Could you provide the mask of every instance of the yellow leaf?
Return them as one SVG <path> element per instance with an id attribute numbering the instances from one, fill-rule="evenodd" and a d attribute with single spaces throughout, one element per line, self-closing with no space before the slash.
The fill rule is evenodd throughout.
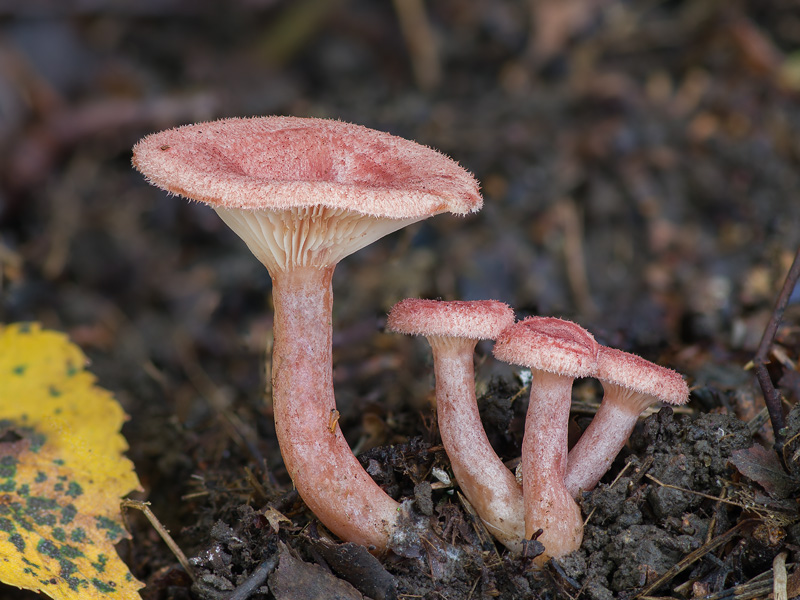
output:
<path id="1" fill-rule="evenodd" d="M 113 545 L 129 535 L 123 527 L 119 508 L 121 496 L 141 488 L 131 462 L 122 455 L 128 444 L 119 432 L 126 415 L 110 393 L 94 385 L 95 377 L 85 369 L 86 356 L 61 333 L 43 330 L 38 324 L 0 325 L 0 582 L 22 588 L 42 592 L 57 600 L 141 599 L 137 591 L 144 585 L 134 578 L 116 553 Z"/>

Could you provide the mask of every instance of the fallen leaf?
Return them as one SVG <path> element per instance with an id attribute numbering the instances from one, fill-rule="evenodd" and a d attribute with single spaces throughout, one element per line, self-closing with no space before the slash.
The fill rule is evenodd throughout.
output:
<path id="1" fill-rule="evenodd" d="M 274 533 L 278 533 L 280 527 L 280 523 L 285 522 L 292 526 L 292 521 L 279 511 L 271 507 L 267 506 L 262 511 Z"/>
<path id="2" fill-rule="evenodd" d="M 144 585 L 134 578 L 115 552 L 114 544 L 129 536 L 122 524 L 119 505 L 121 496 L 141 488 L 131 462 L 122 455 L 128 445 L 119 432 L 126 415 L 110 393 L 94 385 L 95 377 L 85 369 L 86 356 L 61 333 L 43 330 L 38 324 L 0 325 L 0 583 L 40 592 L 56 599 L 140 599 L 137 591 Z"/>
<path id="3" fill-rule="evenodd" d="M 797 598 L 800 594 L 800 569 L 795 567 L 795 569 L 788 579 L 787 586 L 787 598 Z"/>
<path id="4" fill-rule="evenodd" d="M 751 448 L 733 451 L 730 461 L 742 475 L 762 486 L 765 491 L 773 497 L 783 499 L 788 498 L 798 488 L 798 483 L 785 473 L 776 454 L 755 443 Z"/>
<path id="5" fill-rule="evenodd" d="M 363 596 L 350 584 L 338 578 L 321 567 L 293 557 L 287 546 L 281 543 L 279 547 L 280 556 L 278 568 L 273 572 L 269 579 L 269 588 L 277 600 L 363 600 Z"/>
<path id="6" fill-rule="evenodd" d="M 350 542 L 342 544 L 337 544 L 326 540 L 320 539 L 312 541 L 315 548 L 339 577 L 347 581 L 366 597 L 376 600 L 392 600 L 397 598 L 397 583 L 394 577 L 383 566 L 380 561 L 363 546 Z"/>

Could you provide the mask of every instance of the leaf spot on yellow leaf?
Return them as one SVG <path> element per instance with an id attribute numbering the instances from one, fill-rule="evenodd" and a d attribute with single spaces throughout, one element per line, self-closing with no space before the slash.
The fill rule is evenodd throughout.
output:
<path id="1" fill-rule="evenodd" d="M 100 600 L 115 597 L 121 600 L 137 600 L 140 585 L 114 553 L 112 544 L 127 536 L 120 520 L 118 498 L 139 486 L 131 463 L 119 451 L 126 446 L 118 431 L 126 415 L 108 393 L 94 385 L 95 378 L 85 370 L 86 358 L 62 333 L 43 331 L 38 324 L 0 326 L 0 582 L 40 591 L 57 600 Z"/>
<path id="2" fill-rule="evenodd" d="M 85 554 L 80 550 L 72 546 L 71 546 L 65 544 L 60 547 L 60 549 L 64 556 L 66 556 L 69 558 L 80 558 L 85 557 Z"/>
<path id="3" fill-rule="evenodd" d="M 17 461 L 15 457 L 11 456 L 3 456 L 0 460 L 0 478 L 5 478 L 7 479 L 15 477 L 16 471 Z"/>
<path id="4" fill-rule="evenodd" d="M 78 527 L 71 532 L 70 536 L 70 540 L 77 543 L 83 543 L 87 541 L 87 536 L 83 529 Z"/>
<path id="5" fill-rule="evenodd" d="M 96 578 L 92 578 L 91 582 L 98 590 L 104 593 L 110 593 L 116 591 L 114 581 L 104 582 Z"/>
<path id="6" fill-rule="evenodd" d="M 50 540 L 41 539 L 37 545 L 37 551 L 41 554 L 57 560 L 60 558 L 60 552 Z"/>
<path id="7" fill-rule="evenodd" d="M 57 523 L 57 516 L 53 513 L 59 508 L 56 501 L 52 499 L 40 497 L 27 497 L 27 507 L 24 513 L 31 518 L 36 525 L 52 527 Z M 28 496 L 27 489 L 23 494 L 22 487 L 28 488 L 26 483 L 16 492 L 22 496 Z"/>
<path id="8" fill-rule="evenodd" d="M 92 565 L 96 570 L 97 572 L 101 573 L 105 571 L 106 565 L 108 561 L 108 557 L 104 554 L 99 554 L 97 562 L 93 562 Z"/>
<path id="9" fill-rule="evenodd" d="M 61 516 L 60 523 L 63 525 L 67 525 L 71 523 L 74 519 L 77 514 L 77 510 L 74 505 L 70 504 L 61 508 Z M 79 527 L 76 531 L 80 530 L 83 534 L 83 529 L 82 531 Z"/>
<path id="10" fill-rule="evenodd" d="M 83 494 L 83 490 L 81 486 L 77 482 L 71 481 L 68 486 L 68 490 L 66 491 L 66 495 L 75 498 Z"/>
<path id="11" fill-rule="evenodd" d="M 106 530 L 106 536 L 109 540 L 114 541 L 118 539 L 123 533 L 122 527 L 119 524 L 112 520 L 102 516 L 98 516 L 96 519 L 96 525 L 97 529 L 102 529 Z"/>

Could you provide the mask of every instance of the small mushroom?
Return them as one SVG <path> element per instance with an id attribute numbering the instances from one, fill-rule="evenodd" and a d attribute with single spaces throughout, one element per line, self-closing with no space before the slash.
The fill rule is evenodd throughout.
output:
<path id="1" fill-rule="evenodd" d="M 448 455 L 456 479 L 465 495 L 492 534 L 513 552 L 521 553 L 525 530 L 522 490 L 511 471 L 505 466 L 493 449 L 482 425 L 475 394 L 473 358 L 477 340 L 494 338 L 515 321 L 510 306 L 497 301 L 443 301 L 416 299 L 406 299 L 395 305 L 389 314 L 387 328 L 395 332 L 426 337 L 433 351 L 438 425 L 444 448 Z"/>
<path id="2" fill-rule="evenodd" d="M 319 519 L 339 537 L 383 552 L 398 520 L 399 505 L 370 478 L 351 451 L 336 421 L 331 419 L 336 410 L 332 378 L 332 277 L 336 264 L 347 255 L 400 228 L 442 212 L 464 214 L 479 210 L 482 203 L 476 180 L 468 172 L 437 151 L 391 135 L 340 121 L 283 117 L 229 119 L 181 127 L 150 135 L 134 146 L 133 164 L 157 187 L 211 205 L 269 271 L 272 278 L 274 307 L 273 404 L 277 435 L 286 468 L 302 498 Z"/>
<path id="3" fill-rule="evenodd" d="M 564 485 L 567 464 L 568 442 L 568 426 L 573 382 L 576 377 L 594 376 L 598 344 L 590 333 L 574 323 L 551 317 L 529 317 L 511 326 L 499 335 L 494 346 L 494 356 L 508 363 L 525 366 L 531 369 L 530 402 L 527 414 L 522 449 L 522 471 L 526 538 L 531 539 L 541 528 L 542 534 L 537 538 L 545 547 L 545 552 L 536 559 L 540 565 L 551 557 L 561 557 L 579 548 L 583 533 L 583 523 L 580 509 Z"/>
<path id="4" fill-rule="evenodd" d="M 615 349 L 602 346 L 598 349 L 597 376 L 604 389 L 604 396 L 599 409 L 589 426 L 569 453 L 565 485 L 573 497 L 577 497 L 581 490 L 591 490 L 608 470 L 619 452 L 627 441 L 641 412 L 659 401 L 674 405 L 687 403 L 689 391 L 687 384 L 677 372 L 654 364 L 638 356 Z"/>

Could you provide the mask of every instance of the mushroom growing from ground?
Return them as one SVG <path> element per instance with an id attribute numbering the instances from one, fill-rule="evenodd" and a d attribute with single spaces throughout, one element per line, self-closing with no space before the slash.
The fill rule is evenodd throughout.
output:
<path id="1" fill-rule="evenodd" d="M 569 453 L 565 485 L 573 497 L 577 497 L 581 490 L 591 490 L 608 470 L 619 452 L 627 441 L 641 412 L 659 401 L 674 405 L 687 403 L 689 391 L 687 384 L 677 372 L 654 364 L 638 356 L 615 349 L 601 346 L 598 351 L 597 376 L 604 389 L 604 396 L 599 409 L 589 426 Z"/>
<path id="2" fill-rule="evenodd" d="M 133 163 L 151 183 L 173 193 L 210 204 L 267 268 L 273 282 L 274 336 L 272 367 L 273 401 L 277 435 L 288 474 L 308 507 L 336 536 L 383 552 L 397 523 L 399 505 L 366 474 L 331 415 L 337 414 L 332 381 L 332 278 L 335 266 L 342 258 L 402 227 L 445 211 L 462 214 L 479 210 L 482 202 L 475 179 L 456 163 L 433 149 L 381 132 L 338 121 L 287 117 L 267 117 L 248 119 L 228 119 L 176 128 L 145 137 L 134 148 Z"/>
<path id="3" fill-rule="evenodd" d="M 406 299 L 395 305 L 389 315 L 386 328 L 395 332 L 426 337 L 432 349 L 434 362 L 437 417 L 440 434 L 456 479 L 465 495 L 492 534 L 513 552 L 520 554 L 525 531 L 522 491 L 515 477 L 495 453 L 483 428 L 476 400 L 473 361 L 474 350 L 479 339 L 493 339 L 515 321 L 510 306 L 497 301 L 443 301 L 416 299 Z"/>
<path id="4" fill-rule="evenodd" d="M 583 533 L 583 523 L 580 509 L 564 485 L 567 464 L 568 442 L 568 426 L 573 382 L 575 378 L 593 376 L 595 372 L 598 344 L 590 333 L 574 323 L 551 317 L 529 317 L 511 326 L 499 335 L 494 346 L 494 356 L 506 362 L 527 367 L 531 369 L 530 396 L 522 447 L 522 471 L 526 538 L 531 539 L 541 528 L 542 532 L 538 539 L 546 549 L 536 560 L 540 564 L 552 557 L 560 557 L 579 548 Z"/>

